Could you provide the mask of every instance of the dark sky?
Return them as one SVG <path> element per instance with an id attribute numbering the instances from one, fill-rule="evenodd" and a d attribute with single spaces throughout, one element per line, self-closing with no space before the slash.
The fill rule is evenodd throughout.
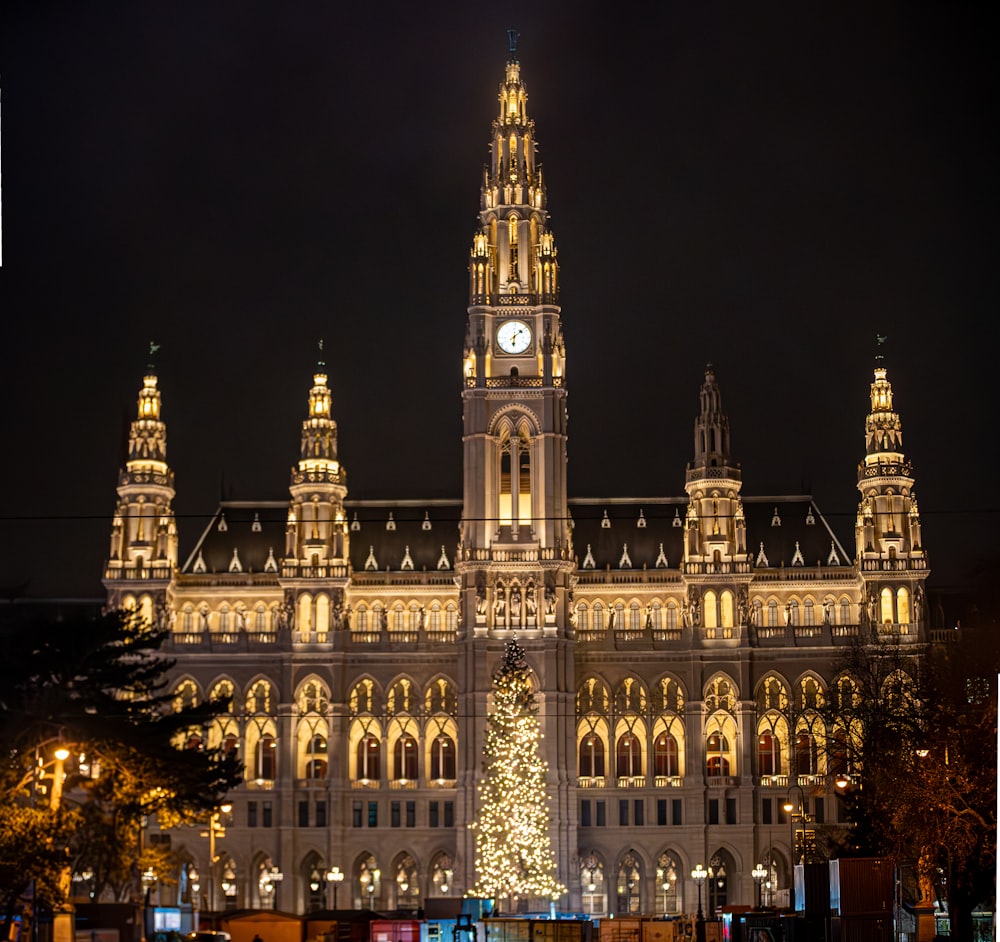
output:
<path id="1" fill-rule="evenodd" d="M 36 3 L 5 4 L 0 23 L 3 199 L 2 320 L 7 358 L 0 375 L 4 430 L 0 485 L 0 587 L 29 581 L 29 594 L 99 595 L 125 417 L 133 415 L 150 339 L 155 339 L 184 555 L 225 487 L 233 498 L 286 497 L 319 336 L 325 338 L 341 451 L 354 497 L 461 496 L 460 370 L 467 298 L 466 265 L 510 25 L 521 32 L 519 54 L 548 184 L 550 217 L 560 252 L 570 395 L 570 486 L 575 496 L 681 495 L 705 363 L 716 367 L 747 495 L 811 491 L 825 514 L 853 519 L 876 332 L 889 336 L 888 363 L 938 586 L 954 584 L 996 550 L 998 458 L 995 406 L 998 193 L 996 32 L 987 13 L 966 5 L 639 2 L 588 15 L 581 3 Z"/>

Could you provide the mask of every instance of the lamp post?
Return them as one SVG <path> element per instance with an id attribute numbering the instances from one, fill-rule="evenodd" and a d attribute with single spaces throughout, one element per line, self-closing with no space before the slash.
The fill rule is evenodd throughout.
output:
<path id="1" fill-rule="evenodd" d="M 199 929 L 199 909 L 198 905 L 200 886 L 200 876 L 194 864 L 188 867 L 187 876 L 189 883 L 192 906 L 193 928 L 196 933 Z"/>
<path id="2" fill-rule="evenodd" d="M 804 826 L 809 817 L 805 811 L 805 804 L 804 793 L 800 785 L 794 784 L 789 787 L 783 808 L 789 815 L 790 839 L 790 859 L 791 867 L 789 889 L 789 908 L 795 910 L 794 869 L 796 863 L 804 861 L 806 850 L 806 838 Z M 802 850 L 800 859 L 796 860 L 798 853 L 795 825 L 797 819 L 803 824 Z M 795 806 L 792 801 L 791 795 L 793 790 L 798 791 L 798 812 L 794 811 Z"/>
<path id="3" fill-rule="evenodd" d="M 337 910 L 337 896 L 339 884 L 344 881 L 345 875 L 338 866 L 332 866 L 326 874 L 326 879 L 333 889 L 333 910 Z"/>
<path id="4" fill-rule="evenodd" d="M 767 876 L 768 872 L 764 867 L 762 863 L 758 863 L 750 873 L 754 881 L 756 889 L 756 901 L 757 909 L 761 909 L 761 887 L 764 880 Z"/>
<path id="5" fill-rule="evenodd" d="M 708 871 L 699 863 L 691 872 L 691 877 L 696 883 L 698 894 L 698 904 L 696 924 L 696 936 L 697 942 L 705 942 L 705 924 L 702 906 L 702 886 L 708 876 Z"/>
<path id="6" fill-rule="evenodd" d="M 210 911 L 215 911 L 214 888 L 215 866 L 217 860 L 215 850 L 216 837 L 223 838 L 225 834 L 225 827 L 220 824 L 221 814 L 228 814 L 232 809 L 232 805 L 224 802 L 216 811 L 211 814 L 207 834 L 202 831 L 202 836 L 207 836 L 209 840 L 209 861 L 207 889 L 208 893 L 208 907 Z"/>

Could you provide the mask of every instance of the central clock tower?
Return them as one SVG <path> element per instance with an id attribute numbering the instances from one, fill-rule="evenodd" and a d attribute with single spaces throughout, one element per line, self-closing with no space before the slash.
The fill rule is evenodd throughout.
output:
<path id="1" fill-rule="evenodd" d="M 553 843 L 560 861 L 569 861 L 576 848 L 575 781 L 557 757 L 574 753 L 574 662 L 573 585 L 576 568 L 567 500 L 567 414 L 566 359 L 559 301 L 559 268 L 554 237 L 548 226 L 547 200 L 541 167 L 536 164 L 535 124 L 528 116 L 526 91 L 512 42 L 491 135 L 491 162 L 484 168 L 478 228 L 473 237 L 469 263 L 469 299 L 463 367 L 464 506 L 456 568 L 462 607 L 463 707 L 459 712 L 473 723 L 461 742 L 469 751 L 463 769 L 479 768 L 493 672 L 506 639 L 516 634 L 535 676 L 546 757 L 549 761 Z M 466 821 L 475 818 L 476 803 L 472 770 L 464 791 Z M 560 871 L 559 880 L 569 886 L 578 875 Z"/>

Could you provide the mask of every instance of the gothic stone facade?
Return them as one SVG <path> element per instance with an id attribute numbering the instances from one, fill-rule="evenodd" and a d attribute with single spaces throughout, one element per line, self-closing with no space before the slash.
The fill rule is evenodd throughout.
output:
<path id="1" fill-rule="evenodd" d="M 911 472 L 884 362 L 876 360 L 857 486 L 860 493 L 853 539 L 808 496 L 745 496 L 714 371 L 706 369 L 682 495 L 635 500 L 570 498 L 567 479 L 567 358 L 559 301 L 559 263 L 519 62 L 506 64 L 469 261 L 470 292 L 462 369 L 464 493 L 453 501 L 359 501 L 350 499 L 324 364 L 316 368 L 287 502 L 224 502 L 183 561 L 171 504 L 174 494 L 156 371 L 146 372 L 119 487 L 105 580 L 110 605 L 133 607 L 170 627 L 178 699 L 232 695 L 233 712 L 206 734 L 245 757 L 246 782 L 235 792 L 210 866 L 209 841 L 190 828 L 168 835 L 184 862 L 177 893 L 205 909 L 266 906 L 301 912 L 337 902 L 341 908 L 416 909 L 431 897 L 460 897 L 473 882 L 472 821 L 493 669 L 506 639 L 515 634 L 526 649 L 537 685 L 559 880 L 569 888 L 560 908 L 599 913 L 693 911 L 697 894 L 689 872 L 699 862 L 712 869 L 705 906 L 754 902 L 753 867 L 764 862 L 774 903 L 783 899 L 799 841 L 836 829 L 839 814 L 819 711 L 845 645 L 865 625 L 892 632 L 917 649 L 927 640 L 923 588 L 928 572 Z M 346 879 L 327 885 L 323 877 L 335 866 Z M 186 877 L 192 866 L 202 875 L 198 892 Z M 791 797 L 794 821 L 781 807 Z"/>

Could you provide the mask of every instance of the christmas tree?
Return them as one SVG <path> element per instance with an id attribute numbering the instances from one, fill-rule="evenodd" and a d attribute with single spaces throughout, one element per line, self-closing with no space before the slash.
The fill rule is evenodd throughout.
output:
<path id="1" fill-rule="evenodd" d="M 547 764 L 538 752 L 541 732 L 523 648 L 513 639 L 506 644 L 501 664 L 493 676 L 493 709 L 489 716 L 483 759 L 483 777 L 479 784 L 480 813 L 471 826 L 475 832 L 477 882 L 469 896 L 508 901 L 508 910 L 516 910 L 518 902 L 534 899 L 556 900 L 566 889 L 556 881 L 556 866 L 549 835 L 550 818 L 546 792 Z"/>

